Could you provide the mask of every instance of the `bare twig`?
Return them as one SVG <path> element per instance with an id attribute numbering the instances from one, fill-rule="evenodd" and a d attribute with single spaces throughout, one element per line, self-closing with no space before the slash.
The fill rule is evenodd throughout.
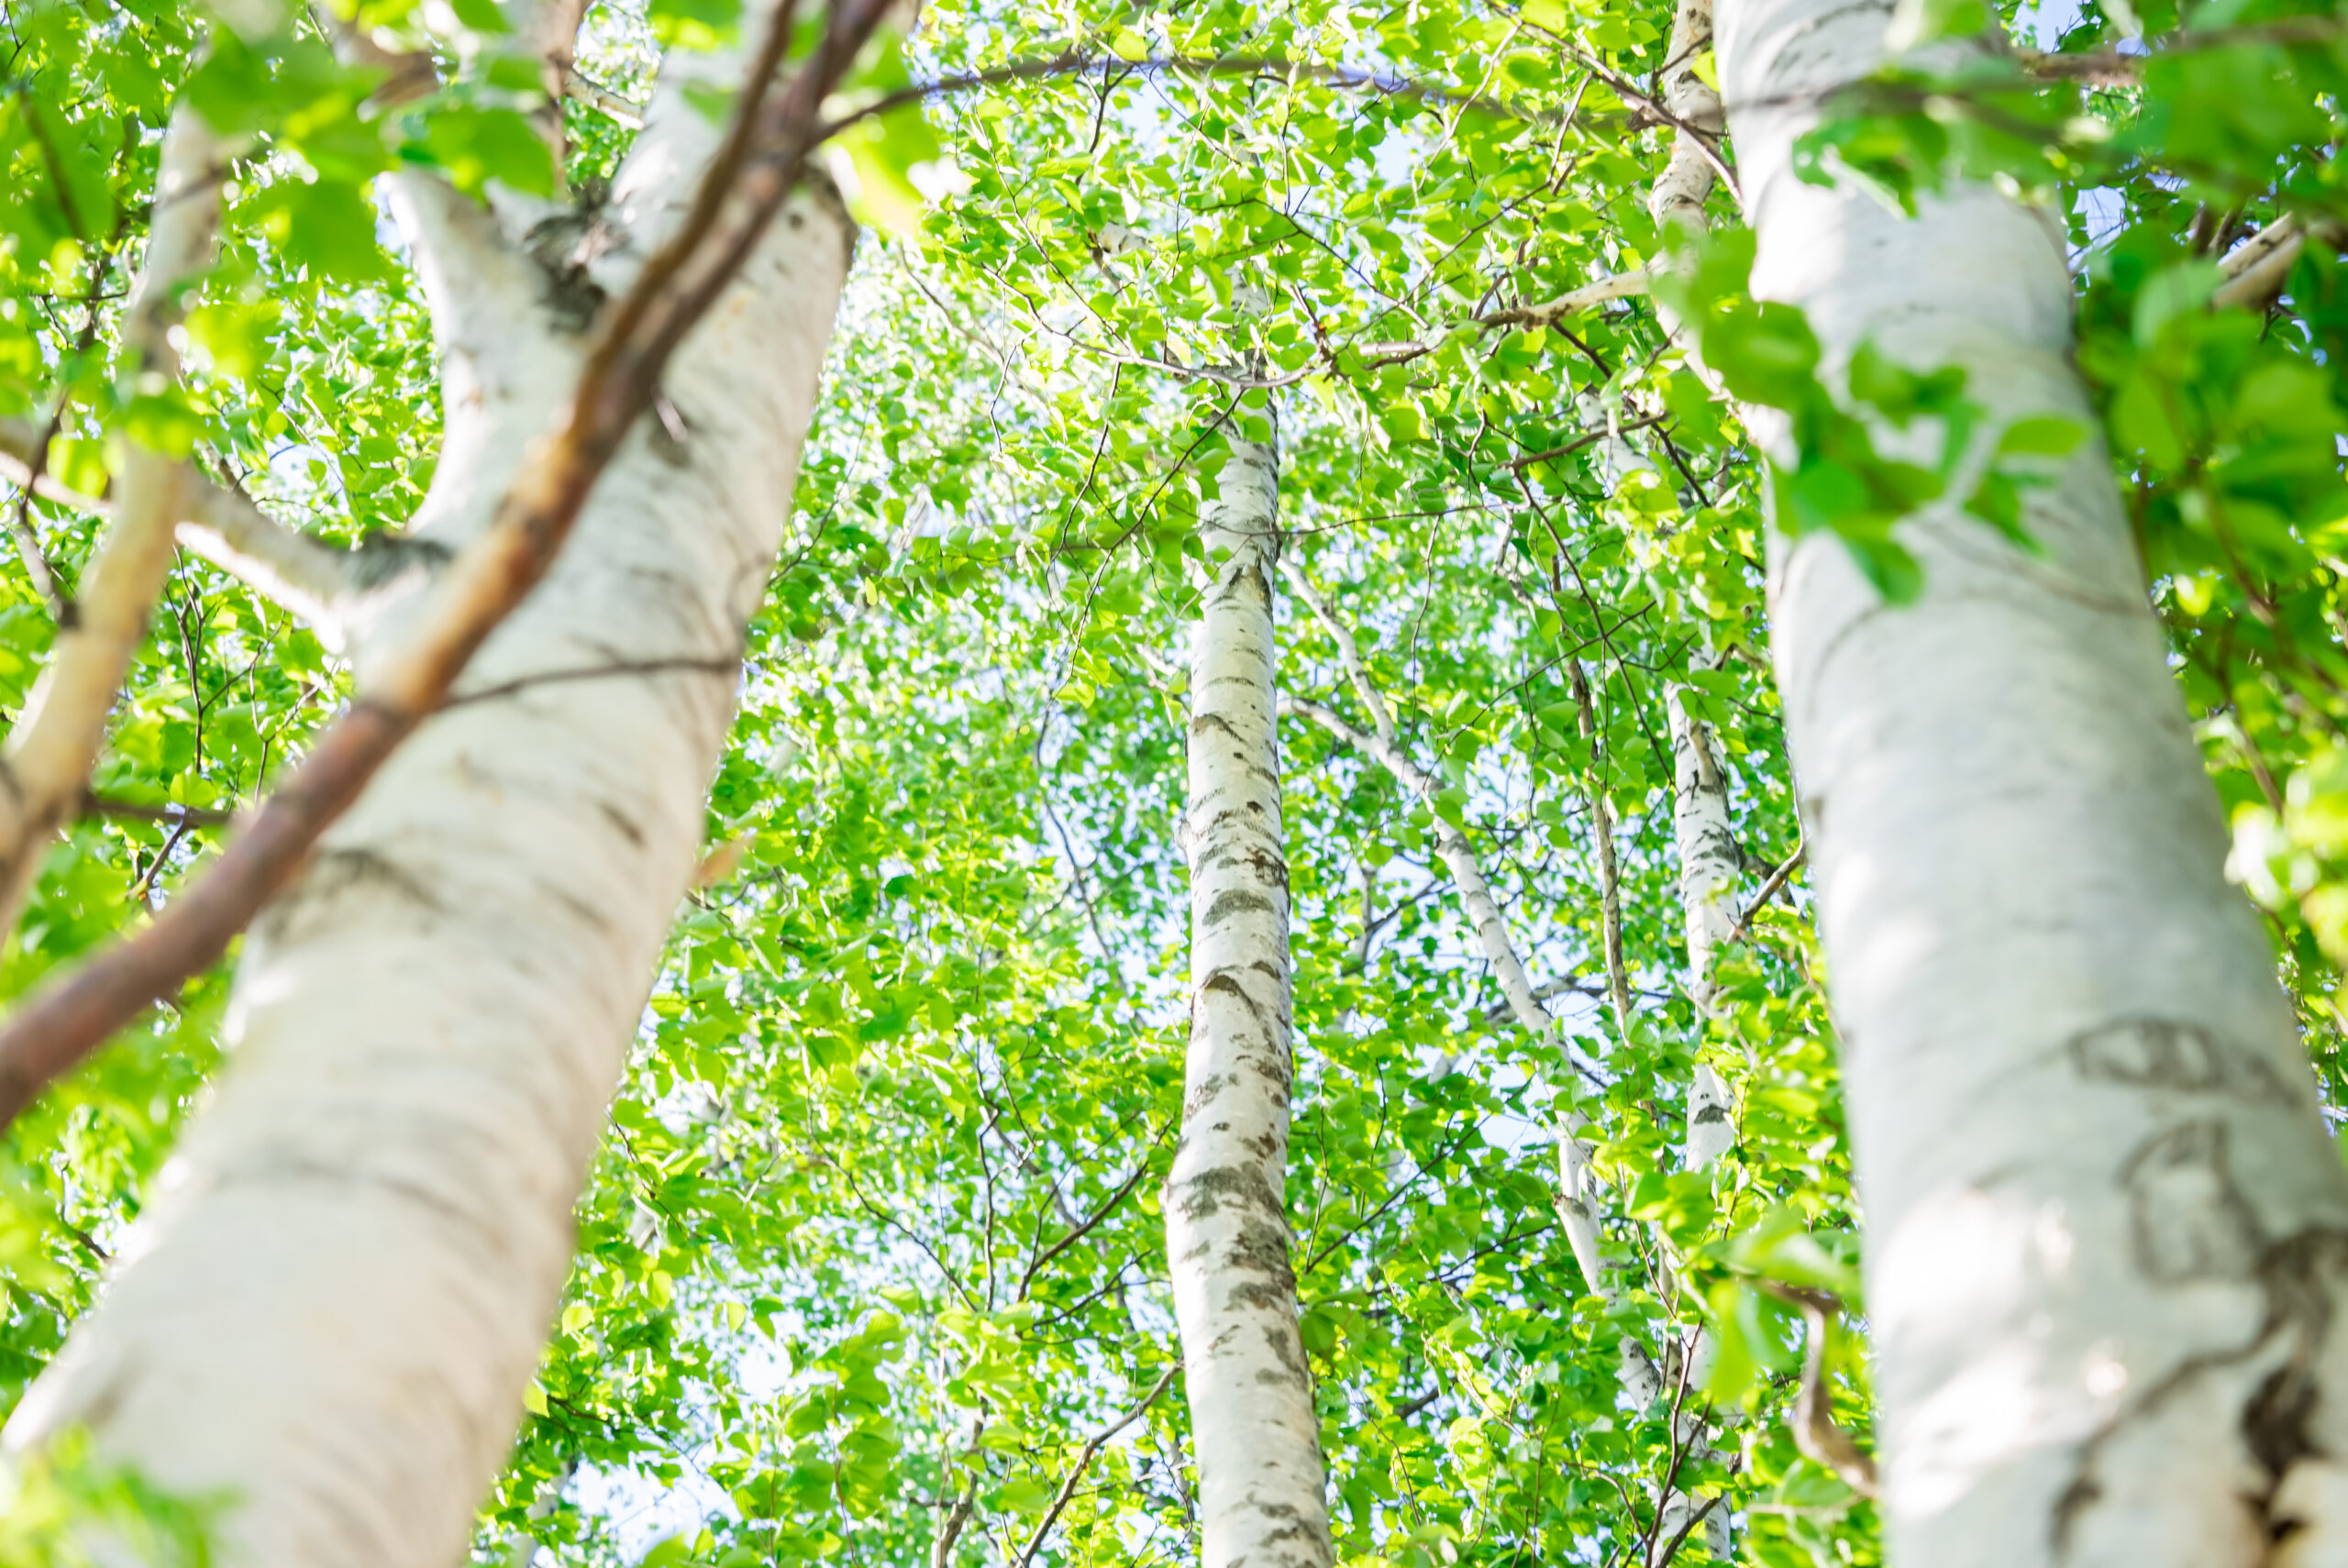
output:
<path id="1" fill-rule="evenodd" d="M 1087 1469 L 1107 1441 L 1142 1418 L 1182 1369 L 1179 1362 L 1168 1367 L 1146 1395 L 1137 1403 L 1091 1436 L 1069 1472 L 1036 1528 L 1014 1561 L 1013 1568 L 1028 1568 L 1047 1536 L 1069 1503 Z"/>
<path id="2" fill-rule="evenodd" d="M 1798 843 L 1794 851 L 1771 875 L 1740 916 L 1722 945 L 1733 945 L 1743 938 L 1753 921 L 1787 885 L 1792 876 L 1806 861 L 1806 843 Z"/>

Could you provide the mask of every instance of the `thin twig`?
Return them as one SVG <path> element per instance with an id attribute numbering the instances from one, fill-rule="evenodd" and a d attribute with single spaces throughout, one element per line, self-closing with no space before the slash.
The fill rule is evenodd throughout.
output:
<path id="1" fill-rule="evenodd" d="M 1798 843 L 1794 851 L 1770 877 L 1741 915 L 1722 945 L 1733 945 L 1744 937 L 1752 922 L 1786 886 L 1793 874 L 1806 861 L 1806 841 Z"/>
<path id="2" fill-rule="evenodd" d="M 1168 1366 L 1150 1391 L 1140 1401 L 1089 1439 L 1036 1528 L 1015 1560 L 1013 1568 L 1028 1568 L 1046 1537 L 1068 1504 L 1086 1470 L 1106 1442 L 1143 1417 L 1182 1369 L 1180 1362 Z"/>
<path id="3" fill-rule="evenodd" d="M 150 804 L 116 800 L 86 793 L 81 804 L 82 816 L 105 820 L 126 820 L 206 827 L 225 826 L 234 821 L 235 812 L 173 803 Z"/>

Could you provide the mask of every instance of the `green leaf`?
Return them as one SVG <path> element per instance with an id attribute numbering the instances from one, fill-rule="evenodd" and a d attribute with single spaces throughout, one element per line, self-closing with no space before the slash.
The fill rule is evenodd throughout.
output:
<path id="1" fill-rule="evenodd" d="M 191 343 L 211 360 L 214 372 L 241 380 L 249 379 L 269 361 L 271 350 L 271 337 L 281 322 L 280 309 L 271 302 L 250 304 L 226 303 L 202 304 L 188 313 L 184 323 Z"/>
<path id="2" fill-rule="evenodd" d="M 1799 308 L 1775 301 L 1736 308 L 1705 328 L 1702 342 L 1706 360 L 1737 398 L 1790 411 L 1817 395 L 1816 371 L 1822 348 Z"/>
<path id="3" fill-rule="evenodd" d="M 1995 448 L 1995 456 L 2027 456 L 2065 457 L 2076 449 L 2088 434 L 2086 426 L 2072 417 L 2056 414 L 2027 416 L 2010 423 L 2001 433 Z"/>
<path id="4" fill-rule="evenodd" d="M 2198 258 L 2172 265 L 2153 275 L 2137 292 L 2132 317 L 2132 332 L 2138 348 L 2148 350 L 2156 345 L 2168 324 L 2181 316 L 2205 309 L 2221 276 L 2214 262 Z"/>
<path id="5" fill-rule="evenodd" d="M 741 0 L 648 0 L 645 15 L 656 36 L 666 45 L 703 52 L 718 50 L 732 41 L 739 29 Z"/>
<path id="6" fill-rule="evenodd" d="M 421 145 L 424 156 L 445 171 L 454 185 L 470 194 L 479 195 L 491 179 L 498 180 L 517 192 L 544 196 L 553 192 L 553 170 L 550 149 L 528 117 L 515 109 L 460 105 L 435 110 L 426 120 L 426 134 Z"/>
<path id="7" fill-rule="evenodd" d="M 692 1555 L 692 1540 L 689 1535 L 680 1534 L 668 1537 L 654 1545 L 640 1561 L 639 1568 L 672 1568 L 686 1562 Z"/>
<path id="8" fill-rule="evenodd" d="M 238 215 L 246 226 L 268 237 L 291 265 L 306 269 L 343 283 L 371 282 L 388 275 L 387 263 L 375 240 L 376 216 L 373 205 L 356 186 L 325 180 L 306 183 L 296 178 L 284 178 L 264 188 L 243 204 Z"/>

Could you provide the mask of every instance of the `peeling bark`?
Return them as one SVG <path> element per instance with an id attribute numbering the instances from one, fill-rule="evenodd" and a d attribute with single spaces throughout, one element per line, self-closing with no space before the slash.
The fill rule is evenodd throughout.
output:
<path id="1" fill-rule="evenodd" d="M 1883 604 L 1832 536 L 1772 540 L 1772 636 L 1836 1007 L 1866 1248 L 1888 1557 L 1907 1568 L 2032 1568 L 2060 1563 L 2222 1568 L 2348 1560 L 2347 1341 L 2334 1328 L 2348 1268 L 2348 1180 L 2316 1110 L 2314 1085 L 2255 915 L 2223 878 L 2226 832 L 2172 679 L 2104 450 L 2091 440 L 2023 503 L 2034 555 L 1947 509 L 1902 525 L 1925 579 L 1916 603 Z M 1803 184 L 1790 155 L 1828 90 L 1879 62 L 1890 6 L 1835 0 L 1723 0 L 1719 17 L 1722 72 L 1759 247 L 1753 294 L 1803 307 L 1834 371 L 1863 341 L 1919 370 L 1956 363 L 1996 420 L 2056 412 L 2097 425 L 2068 358 L 2072 299 L 2060 234 L 2046 218 L 1980 186 L 1952 185 L 1904 220 L 1865 195 Z M 1756 412 L 1749 423 L 1782 454 L 1785 429 Z"/>
<path id="2" fill-rule="evenodd" d="M 1292 1077 L 1289 909 L 1275 715 L 1272 580 L 1279 555 L 1277 455 L 1270 446 L 1235 438 L 1201 527 L 1210 563 L 1193 636 L 1185 843 L 1191 879 L 1191 1014 L 1181 1133 L 1164 1202 L 1169 1266 L 1182 1344 L 1200 1498 L 1203 1568 L 1325 1568 L 1333 1560 L 1317 1414 L 1299 1331 L 1291 1241 L 1283 1196 Z"/>

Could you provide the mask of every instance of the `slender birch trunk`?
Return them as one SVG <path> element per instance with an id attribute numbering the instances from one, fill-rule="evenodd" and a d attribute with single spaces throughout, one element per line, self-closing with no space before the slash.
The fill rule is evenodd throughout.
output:
<path id="1" fill-rule="evenodd" d="M 1723 765 L 1708 725 L 1689 712 L 1683 690 L 1673 686 L 1665 694 L 1674 759 L 1674 825 L 1688 963 L 1688 988 L 1697 1010 L 1699 1038 L 1715 1012 L 1714 966 L 1718 952 L 1735 930 L 1734 891 L 1743 859 L 1732 824 Z M 1712 1066 L 1700 1060 L 1693 1069 L 1688 1098 L 1682 1167 L 1693 1172 L 1710 1168 L 1734 1143 L 1733 1099 Z M 1667 1500 L 1656 1538 L 1658 1549 L 1678 1539 L 1701 1504 L 1690 1494 L 1680 1491 Z M 1703 1459 L 1725 1463 L 1729 1456 L 1710 1441 L 1702 1414 L 1685 1411 L 1674 1437 Z M 1729 1513 L 1716 1505 L 1698 1525 L 1715 1561 L 1728 1562 L 1733 1542 Z M 1681 1352 L 1692 1362 L 1689 1381 L 1700 1387 L 1711 1364 L 1713 1347 L 1710 1333 L 1700 1327 L 1686 1337 Z"/>
<path id="2" fill-rule="evenodd" d="M 1289 906 L 1275 712 L 1272 580 L 1279 555 L 1277 455 L 1271 447 L 1237 438 L 1201 524 L 1209 563 L 1192 646 L 1185 848 L 1191 873 L 1191 1016 L 1182 1130 L 1164 1202 L 1170 1273 L 1182 1343 L 1199 1488 L 1202 1568 L 1324 1568 L 1334 1560 L 1324 1495 L 1325 1475 L 1309 1368 L 1302 1353 L 1283 1189 L 1292 1078 Z"/>
<path id="3" fill-rule="evenodd" d="M 1688 712 L 1684 690 L 1675 686 L 1666 691 L 1666 704 L 1674 756 L 1674 823 L 1690 996 L 1701 1021 L 1715 1016 L 1717 987 L 1713 972 L 1718 951 L 1735 931 L 1734 894 L 1744 858 L 1731 821 L 1725 773 L 1709 725 Z M 1684 1149 L 1687 1169 L 1706 1168 L 1732 1145 L 1734 1136 L 1728 1089 L 1710 1065 L 1698 1063 L 1691 1081 Z"/>
<path id="4" fill-rule="evenodd" d="M 706 788 L 730 721 L 742 623 L 762 599 L 855 231 L 828 192 L 794 198 L 734 286 L 672 360 L 664 386 L 685 437 L 641 427 L 602 480 L 551 575 L 473 661 L 461 699 L 406 745 L 249 936 L 227 1027 L 234 1055 L 120 1253 L 114 1280 L 9 1421 L 6 1441 L 20 1450 L 84 1424 L 101 1453 L 173 1490 L 230 1496 L 217 1561 L 235 1565 L 432 1568 L 464 1557 L 478 1502 L 505 1454 L 572 1250 L 572 1213 L 673 908 L 694 866 Z M 482 530 L 526 449 L 574 383 L 583 347 L 555 278 L 482 210 L 426 176 L 410 175 L 395 204 L 430 296 L 444 372 L 447 437 L 415 536 L 454 547 Z M 671 73 L 606 208 L 589 276 L 616 291 L 677 221 L 719 133 Z M 396 605 L 355 633 L 359 667 L 399 636 Z M 630 668 L 679 658 L 715 661 L 714 671 Z"/>
<path id="5" fill-rule="evenodd" d="M 2103 449 L 2091 441 L 2025 504 L 2035 556 L 1944 507 L 1911 518 L 1902 535 L 1926 572 L 1917 603 L 1886 606 L 1829 536 L 1772 545 L 1772 641 L 1804 812 L 1843 1048 L 1847 1110 L 1868 1229 L 1866 1260 L 1888 1555 L 1901 1568 L 2027 1568 L 2061 1563 L 2222 1568 L 2348 1562 L 2348 1341 L 2337 1329 L 2348 1259 L 2348 1190 L 2265 937 L 2222 871 L 2226 834 L 2174 684 Z M 1789 158 L 1824 94 L 1879 61 L 1890 5 L 1830 0 L 1722 0 L 1718 55 L 1758 249 L 1754 294 L 1803 307 L 1835 368 L 1865 339 L 1911 367 L 1964 366 L 1970 394 L 2002 419 L 2054 411 L 2094 423 L 2069 361 L 2071 291 L 2058 227 L 1986 188 L 1954 185 L 1905 221 L 1868 198 L 1801 182 Z"/>

